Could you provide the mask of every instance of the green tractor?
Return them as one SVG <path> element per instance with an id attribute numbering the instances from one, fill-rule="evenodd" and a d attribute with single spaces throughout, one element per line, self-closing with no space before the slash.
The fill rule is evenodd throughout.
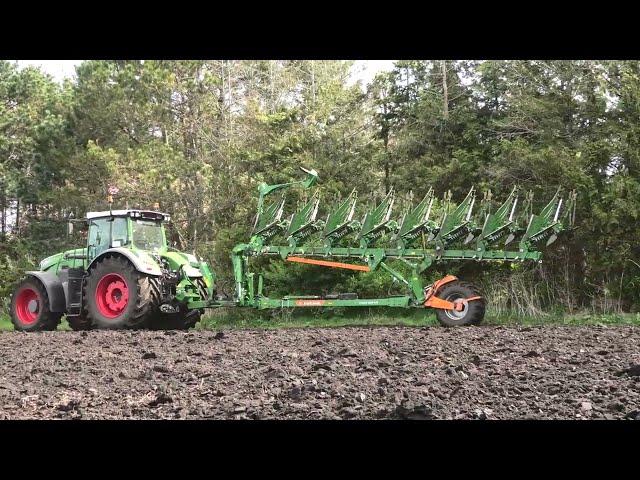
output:
<path id="1" fill-rule="evenodd" d="M 39 270 L 26 272 L 26 278 L 19 284 L 12 297 L 11 318 L 16 330 L 25 331 L 55 330 L 64 314 L 73 330 L 133 328 L 170 329 L 187 329 L 193 327 L 199 320 L 206 304 L 215 298 L 214 276 L 205 262 L 200 261 L 193 255 L 174 250 L 167 243 L 164 224 L 170 219 L 167 214 L 154 211 L 136 210 L 116 210 L 88 213 L 86 219 L 88 226 L 86 247 L 62 252 L 46 258 L 40 263 Z"/>

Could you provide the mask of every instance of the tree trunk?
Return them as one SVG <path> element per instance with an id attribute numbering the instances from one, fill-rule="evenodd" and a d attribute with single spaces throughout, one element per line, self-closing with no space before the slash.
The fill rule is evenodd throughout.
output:
<path id="1" fill-rule="evenodd" d="M 443 116 L 446 121 L 449 113 L 448 110 L 448 90 L 447 81 L 446 66 L 446 62 L 444 59 L 441 63 L 442 80 L 443 90 Z"/>
<path id="2" fill-rule="evenodd" d="M 0 185 L 0 205 L 2 217 L 0 233 L 0 238 L 5 239 L 6 231 L 6 192 L 4 183 L 2 182 Z"/>
<path id="3" fill-rule="evenodd" d="M 316 94 L 315 73 L 315 61 L 311 60 L 311 71 L 312 91 L 312 97 L 313 101 L 312 106 L 316 107 L 315 106 L 316 100 Z"/>
<path id="4" fill-rule="evenodd" d="M 383 138 L 385 155 L 384 168 L 385 182 L 384 180 L 385 186 L 385 194 L 388 194 L 390 189 L 390 163 L 388 143 L 389 141 L 389 133 L 388 129 L 385 129 Z M 385 114 L 386 112 L 386 105 L 385 107 Z"/>
<path id="5" fill-rule="evenodd" d="M 275 112 L 275 106 L 276 104 L 274 96 L 274 65 L 275 61 L 269 61 L 270 83 L 270 87 L 269 110 L 270 115 Z"/>
<path id="6" fill-rule="evenodd" d="M 16 229 L 16 233 L 17 237 L 20 237 L 20 201 L 18 197 L 16 200 L 16 223 L 15 221 Z"/>

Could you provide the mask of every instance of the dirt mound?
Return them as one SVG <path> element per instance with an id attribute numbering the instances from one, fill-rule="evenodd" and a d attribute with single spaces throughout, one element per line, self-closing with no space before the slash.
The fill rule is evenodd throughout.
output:
<path id="1" fill-rule="evenodd" d="M 176 332 L 123 331 L 0 333 L 0 419 L 84 418 L 89 419 L 152 418 L 333 419 L 577 419 L 581 418 L 640 419 L 640 378 L 637 371 L 640 360 L 640 327 L 619 327 L 566 327 L 372 328 L 290 329 L 274 331 Z"/>

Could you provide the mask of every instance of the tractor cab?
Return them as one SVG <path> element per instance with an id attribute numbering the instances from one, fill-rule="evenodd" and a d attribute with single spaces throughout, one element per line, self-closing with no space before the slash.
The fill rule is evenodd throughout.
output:
<path id="1" fill-rule="evenodd" d="M 89 262 L 109 248 L 123 247 L 154 252 L 166 250 L 167 244 L 163 223 L 170 219 L 168 214 L 154 211 L 136 210 L 114 210 L 99 212 L 89 212 L 86 217 L 88 225 L 87 248 L 87 255 Z"/>

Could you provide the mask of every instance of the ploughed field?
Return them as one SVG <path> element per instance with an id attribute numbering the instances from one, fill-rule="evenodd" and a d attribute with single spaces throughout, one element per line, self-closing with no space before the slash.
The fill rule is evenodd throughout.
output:
<path id="1" fill-rule="evenodd" d="M 556 419 L 640 419 L 640 328 L 631 326 L 546 327 L 483 327 L 457 328 L 360 328 L 200 331 L 183 332 L 127 331 L 54 332 L 30 333 L 0 332 L 0 419 L 130 419 Z"/>

